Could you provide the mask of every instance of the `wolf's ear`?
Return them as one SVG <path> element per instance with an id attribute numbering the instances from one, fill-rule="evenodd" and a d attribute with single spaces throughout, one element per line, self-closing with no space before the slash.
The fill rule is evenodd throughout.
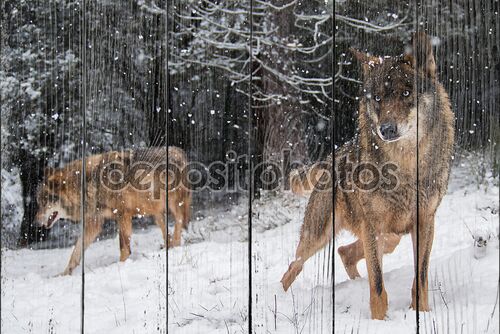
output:
<path id="1" fill-rule="evenodd" d="M 373 57 L 366 53 L 356 49 L 352 47 L 349 48 L 350 53 L 361 63 L 368 63 L 371 59 L 372 61 L 374 57 Z"/>
<path id="2" fill-rule="evenodd" d="M 361 63 L 364 76 L 368 76 L 371 66 L 375 65 L 380 63 L 380 58 L 358 50 L 354 48 L 350 47 L 349 50 L 357 60 Z"/>
<path id="3" fill-rule="evenodd" d="M 403 59 L 408 62 L 411 63 L 414 68 L 422 70 L 425 74 L 432 78 L 436 78 L 436 65 L 433 53 L 431 41 L 430 37 L 426 33 L 422 32 L 417 32 L 412 37 L 411 49 L 405 53 Z"/>

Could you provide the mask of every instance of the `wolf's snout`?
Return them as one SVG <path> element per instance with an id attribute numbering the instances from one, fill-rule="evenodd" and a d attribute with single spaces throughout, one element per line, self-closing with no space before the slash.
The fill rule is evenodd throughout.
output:
<path id="1" fill-rule="evenodd" d="M 387 140 L 392 140 L 397 138 L 398 136 L 398 130 L 396 125 L 391 123 L 385 123 L 380 126 L 380 133 L 382 137 L 382 139 Z"/>

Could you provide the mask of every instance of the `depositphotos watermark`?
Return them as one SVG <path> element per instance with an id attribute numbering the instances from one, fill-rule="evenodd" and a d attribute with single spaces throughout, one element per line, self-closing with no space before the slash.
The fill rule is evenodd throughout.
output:
<path id="1" fill-rule="evenodd" d="M 277 191 L 284 191 L 289 190 L 292 183 L 309 184 L 318 191 L 331 191 L 333 183 L 337 184 L 337 190 L 351 192 L 357 190 L 367 192 L 378 190 L 387 191 L 394 191 L 399 186 L 398 167 L 394 162 L 388 162 L 381 165 L 366 161 L 351 161 L 348 156 L 336 156 L 336 162 L 333 167 L 331 160 L 321 161 L 311 165 L 307 165 L 290 159 L 291 151 L 284 150 L 276 161 L 264 161 L 250 166 L 248 155 L 238 155 L 233 151 L 227 152 L 225 161 L 215 161 L 207 165 L 196 161 L 191 161 L 184 165 L 180 165 L 173 162 L 152 163 L 147 161 L 136 161 L 128 164 L 121 161 L 111 161 L 100 167 L 98 176 L 102 185 L 107 189 L 113 191 L 124 191 L 128 186 L 140 192 L 152 192 L 155 199 L 159 199 L 161 193 L 168 187 L 168 191 L 175 191 L 181 188 L 187 189 L 194 192 L 208 190 L 215 192 L 241 192 L 248 191 L 251 179 L 262 190 Z"/>

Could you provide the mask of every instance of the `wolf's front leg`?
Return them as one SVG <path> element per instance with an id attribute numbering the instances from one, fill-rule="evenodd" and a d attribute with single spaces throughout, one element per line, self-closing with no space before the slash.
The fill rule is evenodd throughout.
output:
<path id="1" fill-rule="evenodd" d="M 82 237 L 79 237 L 79 238 L 73 249 L 73 251 L 68 264 L 65 269 L 60 275 L 64 276 L 67 275 L 71 275 L 73 270 L 79 265 L 81 257 L 82 239 Z"/>
<path id="2" fill-rule="evenodd" d="M 338 248 L 338 252 L 350 279 L 354 279 L 360 277 L 359 273 L 357 269 L 357 263 L 361 260 L 365 258 L 364 254 L 363 243 L 361 239 L 358 240 L 348 245 L 342 246 Z M 383 254 L 387 254 L 392 253 L 400 242 L 401 236 L 396 234 L 390 233 L 384 233 L 379 236 L 379 242 L 383 242 L 383 248 L 380 244 L 378 249 L 383 249 Z"/>
<path id="3" fill-rule="evenodd" d="M 418 288 L 418 311 L 430 311 L 428 300 L 428 277 L 430 254 L 432 246 L 434 234 L 434 215 L 421 215 L 418 224 L 415 224 L 411 234 L 414 252 L 415 275 L 412 288 L 412 302 L 411 307 L 415 310 L 417 310 L 417 286 Z M 418 259 L 417 256 L 417 243 L 418 245 Z M 417 241 L 417 231 L 418 233 L 418 244 Z"/>
<path id="4" fill-rule="evenodd" d="M 289 266 L 288 270 L 283 276 L 281 280 L 282 286 L 286 292 L 298 275 L 302 270 L 304 263 L 319 250 L 323 248 L 332 238 L 332 215 L 324 230 L 318 235 L 303 227 L 301 231 L 300 240 L 296 252 L 295 259 Z"/>
<path id="5" fill-rule="evenodd" d="M 83 249 L 85 250 L 96 238 L 100 233 L 102 229 L 102 222 L 96 220 L 89 223 L 87 223 L 85 227 L 85 232 L 84 237 L 80 236 L 74 248 L 68 264 L 64 272 L 60 275 L 71 275 L 72 271 L 79 265 L 81 259 L 82 253 L 82 239 L 83 241 Z"/>
<path id="6" fill-rule="evenodd" d="M 371 223 L 363 222 L 362 233 L 363 244 L 367 267 L 370 289 L 370 306 L 372 319 L 384 320 L 388 307 L 388 300 L 387 293 L 384 286 L 382 271 L 382 262 L 383 248 L 384 246 L 382 240 L 377 240 L 377 234 L 374 227 Z"/>

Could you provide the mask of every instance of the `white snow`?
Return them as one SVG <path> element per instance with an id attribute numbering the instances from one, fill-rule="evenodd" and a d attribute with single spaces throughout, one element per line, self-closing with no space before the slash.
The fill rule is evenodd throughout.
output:
<path id="1" fill-rule="evenodd" d="M 168 251 L 168 290 L 166 284 L 166 250 L 160 250 L 161 234 L 156 227 L 141 233 L 135 231 L 132 241 L 132 256 L 125 262 L 120 264 L 118 239 L 99 241 L 90 246 L 85 257 L 85 321 L 87 333 L 166 333 L 166 298 L 168 294 L 168 328 L 171 333 L 247 333 L 249 278 L 247 231 L 247 201 L 243 198 L 240 205 L 204 211 L 201 219 L 194 221 L 184 237 L 184 245 Z M 477 187 L 464 168 L 454 170 L 448 193 L 438 211 L 431 264 L 429 293 L 431 312 L 421 314 L 421 324 L 434 332 L 499 333 L 498 297 L 499 253 L 497 235 L 489 241 L 485 257 L 478 259 L 473 258 L 473 240 L 467 226 L 472 229 L 482 226 L 496 232 L 498 224 L 498 184 Z M 253 211 L 252 263 L 253 326 L 255 333 L 331 333 L 332 319 L 332 282 L 329 276 L 329 247 L 306 262 L 304 270 L 287 293 L 283 292 L 279 281 L 293 258 L 298 239 L 300 226 L 307 199 L 288 194 L 254 200 Z M 80 325 L 81 267 L 71 277 L 53 277 L 64 270 L 72 249 L 38 250 L 4 250 L 2 261 L 2 331 L 6 333 L 29 333 L 33 332 L 76 333 Z M 383 333 L 415 333 L 415 312 L 409 309 L 413 274 L 413 258 L 410 238 L 405 235 L 394 253 L 384 257 L 384 279 L 389 298 L 389 312 L 385 321 L 370 320 L 369 293 L 364 262 L 358 265 L 362 278 L 352 281 L 348 279 L 339 257 L 335 254 L 335 318 L 336 332 Z M 335 241 L 336 247 L 354 240 L 351 236 L 343 232 Z"/>
<path id="2" fill-rule="evenodd" d="M 1 168 L 1 182 L 2 186 L 1 203 L 1 214 L 0 218 L 1 220 L 2 238 L 1 242 L 3 247 L 15 247 L 20 233 L 22 220 L 24 212 L 23 207 L 23 203 L 19 170 L 16 168 L 9 170 Z"/>

